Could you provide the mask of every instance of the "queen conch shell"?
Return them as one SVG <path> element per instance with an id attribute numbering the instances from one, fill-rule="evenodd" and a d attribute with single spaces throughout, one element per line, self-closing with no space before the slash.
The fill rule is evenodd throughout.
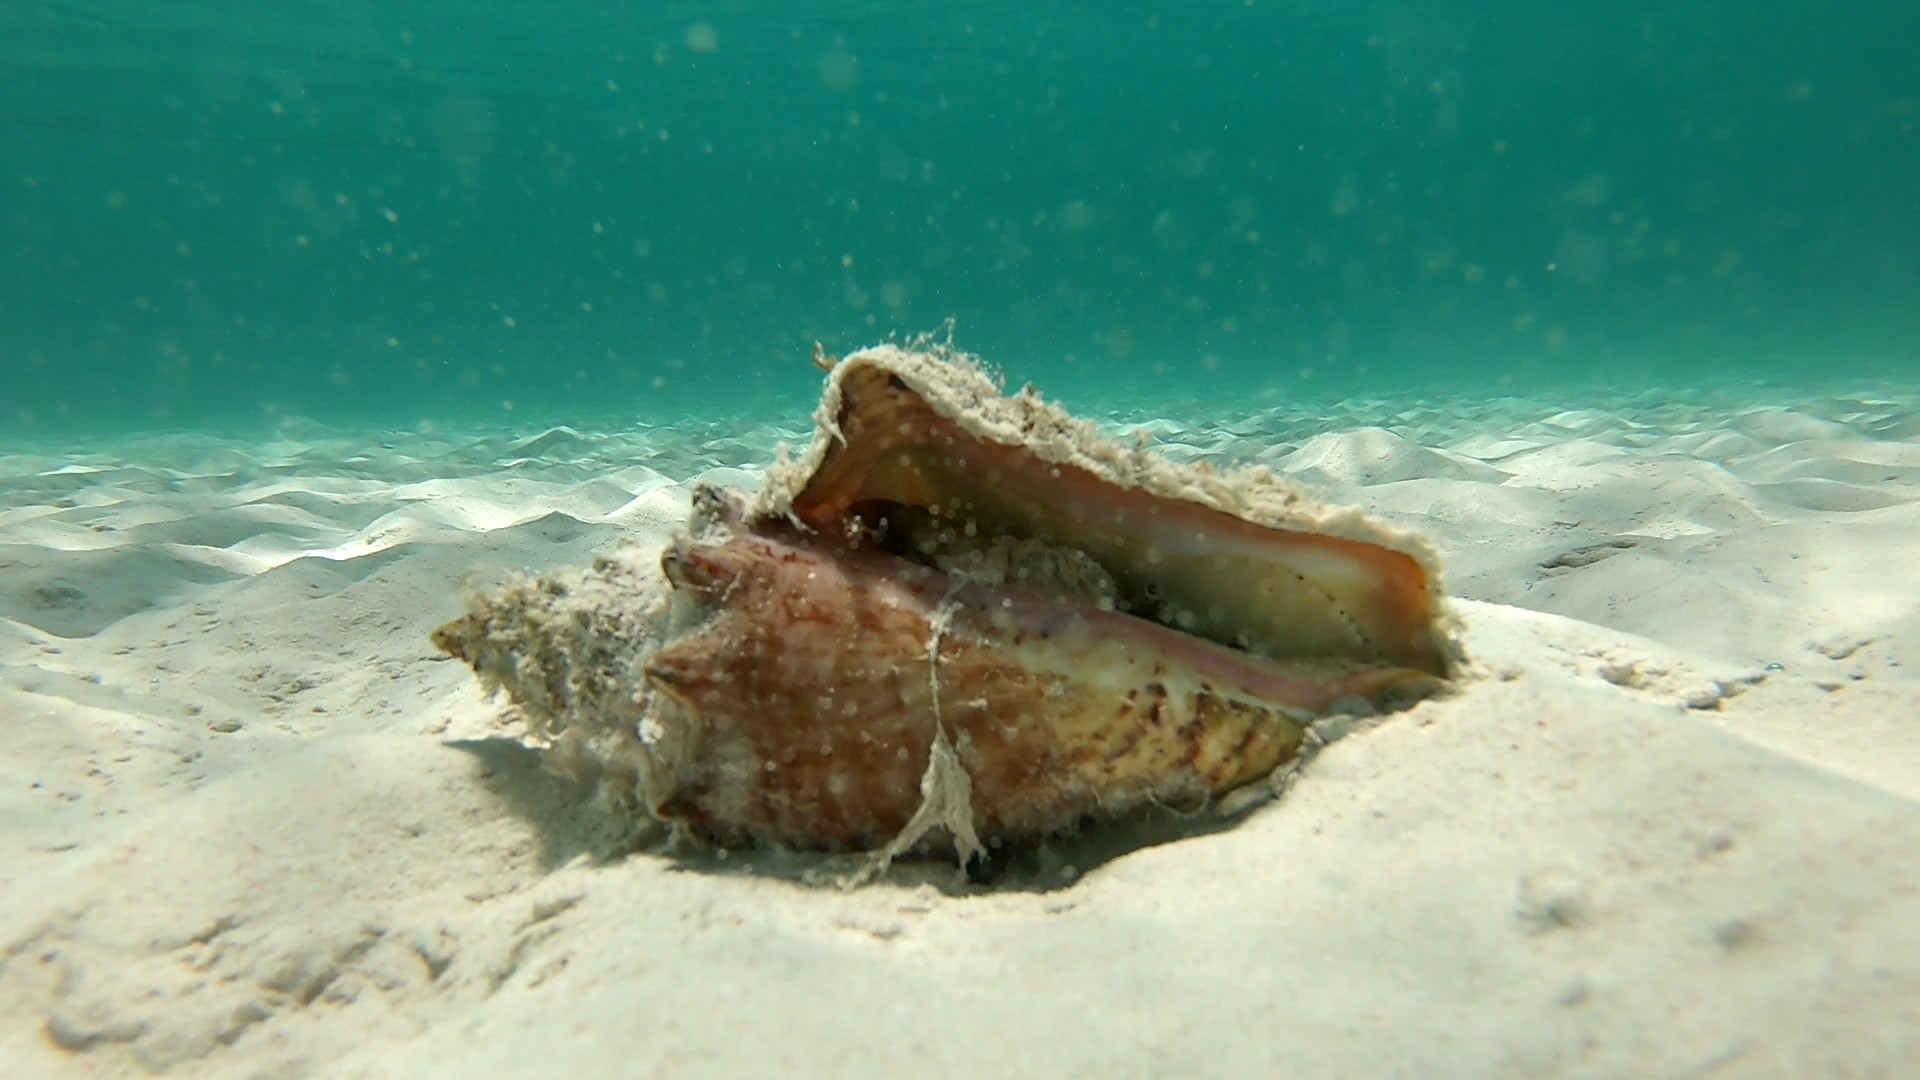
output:
<path id="1" fill-rule="evenodd" d="M 1320 720 L 1394 710 L 1442 690 L 1458 655 L 1427 546 L 1355 510 L 1321 506 L 1263 469 L 1223 472 L 1177 465 L 1109 439 L 1026 390 L 1008 397 L 969 357 L 879 346 L 832 365 L 811 446 L 798 460 L 775 463 L 757 497 L 698 487 L 688 532 L 665 547 L 656 577 L 631 548 L 600 559 L 591 570 L 522 582 L 471 604 L 469 614 L 436 631 L 435 642 L 511 695 L 562 770 L 595 777 L 615 810 L 717 844 L 878 853 L 879 861 L 936 842 L 969 859 L 992 845 L 1039 838 L 1153 807 L 1204 808 L 1285 774 L 1314 742 Z"/>

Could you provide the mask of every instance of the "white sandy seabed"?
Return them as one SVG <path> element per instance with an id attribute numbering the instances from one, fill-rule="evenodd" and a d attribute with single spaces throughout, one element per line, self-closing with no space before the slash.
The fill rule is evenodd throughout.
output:
<path id="1" fill-rule="evenodd" d="M 266 445 L 181 434 L 12 453 L 0 461 L 0 1066 L 7 1078 L 173 1074 L 208 1078 L 503 1076 L 1914 1076 L 1920 1067 L 1920 394 L 1758 404 L 1676 395 L 1607 402 L 1373 403 L 1182 424 L 1122 415 L 1175 457 L 1259 461 L 1434 535 L 1484 675 L 1462 692 L 1333 745 L 1284 799 L 1227 830 L 1135 851 L 1038 889 L 943 888 L 922 874 L 842 893 L 734 865 L 591 856 L 592 812 L 517 743 L 465 669 L 434 654 L 426 631 L 458 610 L 461 579 L 579 562 L 626 537 L 658 543 L 680 521 L 693 477 L 742 480 L 799 426 L 638 427 L 618 433 L 360 434 L 291 424 Z"/>

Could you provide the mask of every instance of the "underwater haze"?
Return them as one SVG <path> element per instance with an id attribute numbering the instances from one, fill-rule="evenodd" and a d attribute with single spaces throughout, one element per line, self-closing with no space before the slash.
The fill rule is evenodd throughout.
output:
<path id="1" fill-rule="evenodd" d="M 807 355 L 955 325 L 955 343 L 1071 402 L 1135 393 L 1229 403 L 1257 393 L 1340 397 L 1433 387 L 1468 393 L 1755 379 L 1792 382 L 1911 370 L 1920 351 L 1920 8 L 1898 0 L 1560 4 L 1497 2 L 747 2 L 451 3 L 0 0 L 0 424 L 17 430 L 244 425 L 293 417 L 406 425 L 452 418 L 650 418 L 808 405 L 819 383 Z"/>
<path id="2" fill-rule="evenodd" d="M 1920 1078 L 1920 0 L 1081 0 L 0 0 L 0 991 L 0 1080 L 427 1080 L 502 1077 L 945 1077 Z"/>

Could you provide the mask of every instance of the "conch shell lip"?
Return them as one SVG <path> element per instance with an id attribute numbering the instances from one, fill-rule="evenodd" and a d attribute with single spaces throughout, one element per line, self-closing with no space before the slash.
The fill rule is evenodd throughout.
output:
<path id="1" fill-rule="evenodd" d="M 1095 435 L 1031 395 L 987 398 L 991 385 L 973 389 L 1012 417 L 969 425 L 972 415 L 938 398 L 938 378 L 909 379 L 924 368 L 901 367 L 898 349 L 855 353 L 833 367 L 821 425 L 835 437 L 818 439 L 807 459 L 763 493 L 755 517 L 792 520 L 824 535 L 874 537 L 915 562 L 938 562 L 938 547 L 980 537 L 1039 541 L 1086 553 L 1114 582 L 1113 606 L 1170 629 L 1271 658 L 1327 657 L 1399 665 L 1446 678 L 1458 653 L 1441 613 L 1441 594 L 1429 549 L 1413 538 L 1378 527 L 1354 513 L 1339 521 L 1314 515 L 1312 503 L 1274 483 L 1236 487 L 1233 477 L 1178 473 L 1137 451 L 1118 460 L 1096 460 L 1074 450 Z M 889 527 L 910 515 L 937 535 L 918 552 L 887 538 Z"/>

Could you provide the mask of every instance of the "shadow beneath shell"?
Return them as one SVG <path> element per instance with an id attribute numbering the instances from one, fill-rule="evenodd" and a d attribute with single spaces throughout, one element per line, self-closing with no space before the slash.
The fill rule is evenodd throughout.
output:
<path id="1" fill-rule="evenodd" d="M 1135 851 L 1231 829 L 1246 814 L 1155 809 L 1112 821 L 1089 821 L 1072 833 L 1037 841 L 989 842 L 987 856 L 960 868 L 951 852 L 932 845 L 877 869 L 871 854 L 829 854 L 773 849 L 716 849 L 688 841 L 674 842 L 665 826 L 629 824 L 593 803 L 593 783 L 568 779 L 545 768 L 539 751 L 509 737 L 454 741 L 447 744 L 474 757 L 482 767 L 479 779 L 507 810 L 534 827 L 540 842 L 539 863 L 544 870 L 552 871 L 582 858 L 605 864 L 631 858 L 663 860 L 674 871 L 722 877 L 769 878 L 829 889 L 872 882 L 907 888 L 928 886 L 950 895 L 1013 892 L 1043 893 L 1070 888 L 1090 871 Z"/>
<path id="2" fill-rule="evenodd" d="M 1159 808 L 1114 821 L 1087 821 L 1075 831 L 1041 840 L 987 842 L 988 854 L 959 867 L 951 850 L 932 849 L 908 853 L 877 869 L 870 853 L 829 854 L 768 849 L 701 850 L 653 855 L 670 859 L 677 871 L 786 880 L 813 887 L 846 888 L 869 884 L 886 884 L 904 888 L 929 887 L 951 896 L 993 893 L 1046 893 L 1070 889 L 1094 869 L 1138 851 L 1221 832 L 1236 826 L 1246 812 L 1228 815 L 1206 811 L 1182 814 Z"/>
<path id="3" fill-rule="evenodd" d="M 636 849 L 646 838 L 593 803 L 593 784 L 566 778 L 544 767 L 540 751 L 510 737 L 450 741 L 446 744 L 471 756 L 481 765 L 480 782 L 510 813 L 533 826 L 540 843 L 539 862 L 543 870 L 555 870 L 584 856 L 596 861 L 611 861 Z"/>

